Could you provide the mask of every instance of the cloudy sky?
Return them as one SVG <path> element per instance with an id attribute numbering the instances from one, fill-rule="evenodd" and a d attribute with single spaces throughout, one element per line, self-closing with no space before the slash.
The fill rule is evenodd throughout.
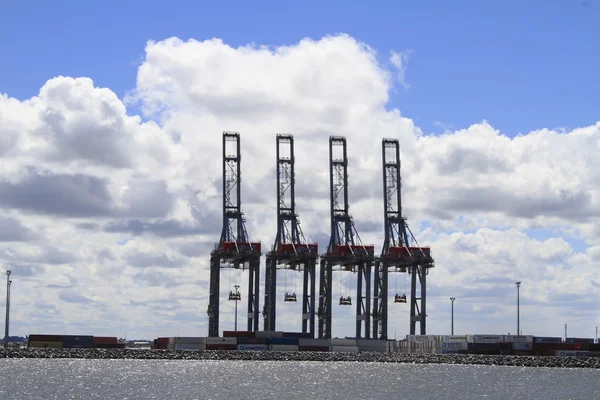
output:
<path id="1" fill-rule="evenodd" d="M 287 9 L 279 2 L 262 6 L 212 5 L 210 9 L 176 0 L 163 7 L 155 2 L 85 5 L 65 0 L 63 8 L 29 2 L 1 6 L 7 21 L 0 28 L 0 269 L 12 270 L 11 334 L 48 333 L 112 335 L 131 338 L 206 335 L 209 255 L 221 232 L 221 135 L 225 129 L 242 133 L 243 205 L 250 237 L 269 249 L 275 236 L 275 134 L 290 133 L 296 138 L 297 206 L 306 237 L 325 246 L 328 240 L 328 135 L 344 135 L 348 139 L 351 212 L 363 241 L 381 249 L 383 217 L 381 170 L 381 138 L 398 138 L 401 144 L 404 212 L 420 243 L 431 247 L 437 264 L 428 277 L 428 334 L 450 333 L 450 297 L 455 296 L 455 333 L 514 333 L 516 329 L 516 280 L 521 281 L 521 328 L 524 334 L 562 336 L 567 323 L 569 336 L 592 337 L 600 319 L 600 210 L 600 79 L 598 2 L 532 2 L 534 13 L 514 1 L 487 8 L 463 0 L 450 9 L 442 3 L 404 8 L 388 5 L 347 7 Z M 233 284 L 242 284 L 244 300 L 247 274 L 225 271 L 222 275 L 221 329 L 233 329 L 233 304 L 225 299 Z M 278 304 L 278 330 L 299 330 L 301 304 Z M 334 307 L 333 336 L 353 335 L 353 307 Z M 389 336 L 408 334 L 408 306 L 391 303 Z M 357 277 L 334 276 L 334 296 L 348 295 Z M 279 300 L 286 289 L 301 292 L 299 274 L 280 275 Z M 398 274 L 390 279 L 390 295 L 408 290 L 407 276 Z M 1 308 L 6 290 L 0 284 Z"/>

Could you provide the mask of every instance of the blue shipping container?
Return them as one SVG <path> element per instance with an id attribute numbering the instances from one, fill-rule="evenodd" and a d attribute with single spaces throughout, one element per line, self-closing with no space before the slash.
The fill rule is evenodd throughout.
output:
<path id="1" fill-rule="evenodd" d="M 579 338 L 571 337 L 573 338 L 568 338 L 566 339 L 566 343 L 575 344 L 585 344 L 583 343 L 591 344 L 595 343 L 593 338 Z"/>
<path id="2" fill-rule="evenodd" d="M 538 343 L 562 343 L 562 338 L 560 337 L 535 337 L 535 342 Z"/>
<path id="3" fill-rule="evenodd" d="M 288 337 L 283 337 L 281 338 L 270 338 L 270 344 L 275 345 L 298 345 L 298 338 Z"/>
<path id="4" fill-rule="evenodd" d="M 62 335 L 62 348 L 93 348 L 93 336 L 88 336 L 66 335 Z"/>

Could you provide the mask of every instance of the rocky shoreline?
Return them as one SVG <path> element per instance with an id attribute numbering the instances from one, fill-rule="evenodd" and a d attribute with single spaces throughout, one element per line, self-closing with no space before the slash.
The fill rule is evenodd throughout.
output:
<path id="1" fill-rule="evenodd" d="M 600 358 L 553 357 L 495 355 L 449 354 L 357 353 L 297 352 L 251 351 L 188 351 L 129 349 L 50 349 L 32 348 L 10 349 L 0 348 L 0 358 L 71 358 L 94 359 L 146 359 L 169 360 L 235 360 L 258 361 L 325 361 L 404 363 L 429 364 L 457 364 L 534 367 L 575 368 L 593 368 L 600 369 Z"/>

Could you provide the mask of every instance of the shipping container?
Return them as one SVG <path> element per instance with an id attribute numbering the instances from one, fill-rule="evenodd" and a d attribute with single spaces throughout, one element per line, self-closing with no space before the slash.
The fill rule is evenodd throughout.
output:
<path id="1" fill-rule="evenodd" d="M 179 344 L 205 344 L 206 342 L 206 337 L 172 337 L 174 338 L 170 338 L 170 344 L 178 345 Z"/>
<path id="2" fill-rule="evenodd" d="M 385 345 L 381 346 L 358 346 L 360 352 L 369 352 L 386 353 L 388 352 L 388 348 L 387 343 Z"/>
<path id="3" fill-rule="evenodd" d="M 299 338 L 289 337 L 283 337 L 281 338 L 270 338 L 268 342 L 272 345 L 298 345 Z"/>
<path id="4" fill-rule="evenodd" d="M 269 346 L 271 351 L 299 351 L 299 346 L 295 345 L 271 345 Z"/>
<path id="5" fill-rule="evenodd" d="M 331 346 L 330 339 L 315 339 L 299 338 L 298 341 L 300 346 L 312 346 L 323 347 L 327 347 Z"/>
<path id="6" fill-rule="evenodd" d="M 580 338 L 573 337 L 569 338 L 566 338 L 565 342 L 567 343 L 580 344 L 592 344 L 594 343 L 594 339 L 592 338 Z"/>
<path id="7" fill-rule="evenodd" d="M 28 347 L 33 348 L 62 348 L 62 343 L 60 342 L 44 342 L 30 341 L 29 340 Z"/>
<path id="8" fill-rule="evenodd" d="M 162 337 L 154 340 L 154 348 L 157 349 L 168 349 L 169 343 L 169 338 L 163 337 Z"/>
<path id="9" fill-rule="evenodd" d="M 360 349 L 356 346 L 347 346 L 337 345 L 333 345 L 329 348 L 331 352 L 338 352 L 358 353 Z"/>
<path id="10" fill-rule="evenodd" d="M 205 350 L 237 350 L 237 344 L 213 344 L 207 343 L 205 346 Z"/>
<path id="11" fill-rule="evenodd" d="M 62 335 L 62 348 L 93 348 L 93 336 L 73 335 Z"/>
<path id="12" fill-rule="evenodd" d="M 308 333 L 298 332 L 283 332 L 282 337 L 287 338 L 311 338 L 314 336 L 313 335 L 307 332 Z"/>
<path id="13" fill-rule="evenodd" d="M 555 356 L 560 357 L 589 357 L 590 355 L 591 354 L 587 351 L 566 351 L 558 350 L 555 352 Z"/>
<path id="14" fill-rule="evenodd" d="M 255 332 L 251 331 L 223 331 L 223 337 L 255 337 Z"/>
<path id="15" fill-rule="evenodd" d="M 476 335 L 472 335 L 473 339 L 472 338 L 473 343 L 504 343 L 505 341 L 505 336 L 503 335 L 478 334 L 477 334 Z"/>
<path id="16" fill-rule="evenodd" d="M 265 344 L 240 344 L 237 346 L 237 350 L 246 351 L 267 351 L 269 347 Z"/>
<path id="17" fill-rule="evenodd" d="M 384 346 L 387 347 L 388 340 L 372 339 L 358 339 L 357 345 L 362 346 L 369 347 L 367 346 L 380 347 Z"/>
<path id="18" fill-rule="evenodd" d="M 273 337 L 283 337 L 283 331 L 256 331 L 255 333 L 255 337 L 262 337 L 266 338 Z"/>
<path id="19" fill-rule="evenodd" d="M 118 343 L 118 338 L 116 337 L 104 337 L 94 336 L 93 339 L 93 343 L 96 347 L 96 345 L 101 345 L 114 344 Z"/>
<path id="20" fill-rule="evenodd" d="M 253 337 L 240 337 L 238 338 L 237 339 L 237 344 L 256 344 L 267 345 L 269 340 L 271 340 L 269 338 Z"/>
<path id="21" fill-rule="evenodd" d="M 435 335 L 407 335 L 407 340 L 411 342 L 434 342 L 438 341 L 438 337 Z"/>
<path id="22" fill-rule="evenodd" d="M 543 337 L 536 336 L 534 339 L 535 343 L 562 343 L 562 338 L 560 337 Z"/>
<path id="23" fill-rule="evenodd" d="M 126 344 L 124 343 L 115 343 L 111 344 L 97 344 L 93 346 L 96 348 L 102 348 L 107 349 L 105 348 L 118 349 L 122 349 L 126 347 Z"/>
<path id="24" fill-rule="evenodd" d="M 485 342 L 480 343 L 468 343 L 468 352 L 474 354 L 508 354 L 512 352 L 512 345 L 509 343 L 501 343 Z"/>
<path id="25" fill-rule="evenodd" d="M 316 346 L 306 345 L 302 346 L 303 345 L 299 346 L 299 351 L 309 351 L 324 352 L 328 352 L 329 350 L 329 346 Z"/>
<path id="26" fill-rule="evenodd" d="M 227 337 L 229 338 L 219 337 L 207 337 L 206 340 L 206 344 L 214 344 L 233 345 L 237 345 L 237 338 Z"/>
<path id="27" fill-rule="evenodd" d="M 334 338 L 330 339 L 330 346 L 356 346 L 357 344 L 357 340 L 355 339 L 343 339 Z"/>
<path id="28" fill-rule="evenodd" d="M 529 335 L 506 335 L 505 338 L 506 342 L 513 343 L 532 343 L 533 341 L 533 336 Z"/>
<path id="29" fill-rule="evenodd" d="M 56 335 L 36 334 L 32 334 L 28 336 L 28 341 L 39 342 L 61 342 L 62 344 L 62 336 L 60 335 Z"/>
<path id="30" fill-rule="evenodd" d="M 174 348 L 176 350 L 194 350 L 198 351 L 205 350 L 206 345 L 204 344 L 176 344 Z"/>
<path id="31" fill-rule="evenodd" d="M 444 341 L 443 343 L 442 341 L 440 346 L 442 350 L 453 351 L 469 350 L 468 349 L 468 343 L 465 341 Z"/>
<path id="32" fill-rule="evenodd" d="M 467 339 L 467 335 L 443 335 L 441 339 L 441 341 L 465 341 L 466 343 Z"/>
<path id="33" fill-rule="evenodd" d="M 512 343 L 513 350 L 518 351 L 532 351 L 533 349 L 533 343 L 517 342 L 513 342 L 515 343 Z"/>

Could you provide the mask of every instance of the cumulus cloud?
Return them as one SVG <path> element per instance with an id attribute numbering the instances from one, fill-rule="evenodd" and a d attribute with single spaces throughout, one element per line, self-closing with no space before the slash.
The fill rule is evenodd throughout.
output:
<path id="1" fill-rule="evenodd" d="M 426 134 L 398 110 L 389 108 L 389 95 L 397 82 L 408 87 L 404 74 L 411 52 L 395 53 L 385 60 L 378 51 L 345 34 L 276 47 L 250 45 L 233 47 L 218 39 L 184 41 L 176 38 L 148 42 L 135 87 L 122 100 L 109 88 L 97 87 L 90 78 L 55 77 L 48 80 L 35 97 L 20 102 L 6 94 L 0 95 L 0 220 L 4 228 L 0 236 L 0 263 L 14 275 L 14 332 L 45 331 L 104 334 L 150 338 L 162 335 L 205 335 L 209 255 L 221 232 L 221 133 L 226 130 L 241 131 L 243 205 L 250 237 L 270 249 L 276 231 L 275 134 L 294 133 L 296 146 L 297 206 L 306 236 L 325 247 L 328 240 L 328 135 L 345 135 L 348 142 L 351 211 L 362 239 L 379 249 L 382 242 L 381 139 L 390 136 L 400 140 L 402 153 L 403 209 L 420 243 L 432 247 L 438 266 L 429 274 L 428 332 L 448 333 L 449 296 L 456 296 L 456 319 L 461 332 L 481 331 L 504 333 L 513 327 L 514 280 L 522 280 L 523 327 L 530 333 L 559 335 L 563 319 L 578 336 L 589 336 L 585 328 L 599 319 L 597 312 L 584 306 L 598 301 L 600 286 L 594 267 L 599 258 L 599 189 L 600 123 L 567 131 L 540 130 L 509 138 L 485 121 L 439 135 Z M 300 330 L 299 310 L 283 302 L 278 308 L 280 329 Z M 353 335 L 352 310 L 334 309 L 334 336 Z M 233 284 L 247 288 L 247 273 L 224 271 L 221 279 L 223 299 Z M 408 330 L 407 308 L 392 307 L 390 327 L 403 336 Z M 334 295 L 349 294 L 356 277 L 335 277 Z M 233 327 L 233 305 L 222 301 L 221 329 Z M 280 281 L 280 293 L 298 284 L 300 277 L 291 273 Z M 401 291 L 407 276 L 394 276 Z M 573 245 L 573 238 L 585 244 L 583 250 Z M 545 232 L 543 239 L 530 232 L 534 229 Z"/>

